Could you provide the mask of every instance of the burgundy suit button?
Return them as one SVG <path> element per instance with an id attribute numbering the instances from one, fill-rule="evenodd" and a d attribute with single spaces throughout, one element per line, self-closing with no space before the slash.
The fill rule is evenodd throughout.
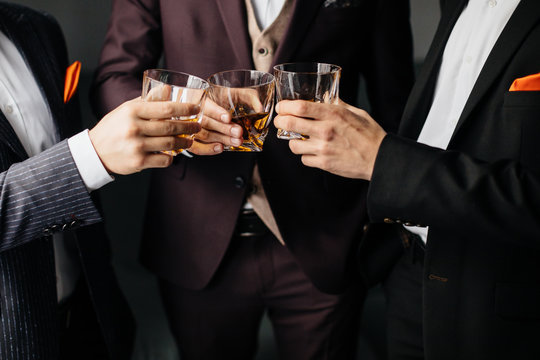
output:
<path id="1" fill-rule="evenodd" d="M 236 188 L 240 189 L 245 187 L 245 181 L 243 177 L 239 176 L 237 176 L 234 180 L 234 184 Z"/>

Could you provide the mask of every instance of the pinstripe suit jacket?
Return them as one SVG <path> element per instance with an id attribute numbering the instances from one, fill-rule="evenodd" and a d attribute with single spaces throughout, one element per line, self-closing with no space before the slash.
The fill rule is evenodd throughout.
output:
<path id="1" fill-rule="evenodd" d="M 67 53 L 63 36 L 58 24 L 48 15 L 17 5 L 0 2 L 0 28 L 16 45 L 31 69 L 43 94 L 49 105 L 63 141 L 36 156 L 29 158 L 6 118 L 0 113 L 0 359 L 58 359 L 57 318 L 57 305 L 53 248 L 50 234 L 59 231 L 74 232 L 85 277 L 105 339 L 109 346 L 112 359 L 129 359 L 132 335 L 132 320 L 119 290 L 109 262 L 109 252 L 103 229 L 99 224 L 101 217 L 78 172 L 65 139 L 78 130 L 80 117 L 76 98 L 64 105 L 62 96 L 65 70 L 67 66 Z"/>

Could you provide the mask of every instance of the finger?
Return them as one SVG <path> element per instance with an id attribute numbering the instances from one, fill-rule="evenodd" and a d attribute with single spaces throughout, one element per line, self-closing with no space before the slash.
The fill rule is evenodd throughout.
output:
<path id="1" fill-rule="evenodd" d="M 219 143 L 209 143 L 209 144 L 198 142 L 200 141 L 194 141 L 192 145 L 188 150 L 193 153 L 197 155 L 214 155 L 223 152 L 223 145 Z"/>
<path id="2" fill-rule="evenodd" d="M 141 119 L 170 119 L 174 117 L 193 116 L 200 113 L 200 109 L 199 105 L 185 103 L 181 103 L 169 101 L 145 101 L 139 100 L 131 104 L 133 107 L 135 115 Z"/>
<path id="3" fill-rule="evenodd" d="M 314 129 L 318 123 L 313 120 L 289 115 L 279 115 L 274 119 L 274 123 L 277 128 L 286 130 L 287 131 L 292 131 L 310 136 L 315 133 Z"/>
<path id="4" fill-rule="evenodd" d="M 243 139 L 241 138 L 232 137 L 218 133 L 206 130 L 207 129 L 203 129 L 194 136 L 199 141 L 205 143 L 220 143 L 226 145 L 239 146 L 243 144 Z"/>
<path id="5" fill-rule="evenodd" d="M 301 160 L 304 165 L 309 167 L 320 168 L 318 169 L 326 170 L 324 166 L 324 164 L 320 157 L 314 155 L 306 154 L 301 157 Z"/>
<path id="6" fill-rule="evenodd" d="M 144 100 L 147 101 L 162 101 L 171 100 L 172 88 L 172 86 L 170 85 L 160 83 L 149 89 L 149 90 L 144 96 Z"/>
<path id="7" fill-rule="evenodd" d="M 322 103 L 318 103 L 302 100 L 281 100 L 276 106 L 276 112 L 281 115 L 293 115 L 299 117 L 309 118 L 316 119 L 323 119 L 330 116 L 332 110 L 336 109 L 337 105 L 328 104 Z"/>
<path id="8" fill-rule="evenodd" d="M 231 123 L 223 123 L 205 115 L 201 122 L 202 128 L 210 132 L 215 132 L 220 133 L 229 137 L 242 138 L 242 127 L 237 124 Z"/>
<path id="9" fill-rule="evenodd" d="M 151 168 L 163 168 L 167 167 L 172 164 L 173 156 L 165 154 L 159 153 L 149 153 L 149 154 L 145 156 L 143 166 L 140 170 Z"/>
<path id="10" fill-rule="evenodd" d="M 307 154 L 312 155 L 316 155 L 327 154 L 328 150 L 327 143 L 317 140 L 311 138 L 306 140 L 294 139 L 289 141 L 289 147 L 294 154 L 301 155 L 305 155 Z"/>
<path id="11" fill-rule="evenodd" d="M 144 138 L 143 143 L 143 151 L 147 152 L 168 151 L 182 149 L 186 149 L 192 146 L 193 140 L 189 137 L 167 136 L 162 137 L 148 137 Z"/>
<path id="12" fill-rule="evenodd" d="M 212 118 L 212 119 L 221 121 L 223 123 L 227 124 L 231 122 L 231 114 L 212 100 L 208 98 L 205 100 L 204 113 L 205 117 Z"/>
<path id="13" fill-rule="evenodd" d="M 190 121 L 172 120 L 159 120 L 157 121 L 142 121 L 138 124 L 140 125 L 142 134 L 148 136 L 163 136 L 186 135 L 190 135 L 199 132 L 201 128 L 201 124 L 194 122 Z"/>

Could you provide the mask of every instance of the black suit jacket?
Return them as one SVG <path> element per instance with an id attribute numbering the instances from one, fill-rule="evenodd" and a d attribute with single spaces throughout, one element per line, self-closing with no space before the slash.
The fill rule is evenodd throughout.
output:
<path id="1" fill-rule="evenodd" d="M 30 159 L 6 118 L 0 111 L 0 227 L 0 359 L 58 359 L 58 328 L 55 266 L 51 234 L 57 231 L 73 232 L 84 276 L 111 358 L 118 359 L 129 359 L 133 337 L 133 320 L 118 286 L 110 262 L 109 246 L 102 226 L 98 222 L 102 219 L 77 170 L 65 138 L 74 134 L 80 127 L 79 103 L 75 97 L 64 105 L 63 98 L 64 77 L 67 66 L 67 53 L 62 33 L 56 21 L 50 16 L 19 5 L 0 2 L 0 30 L 12 41 L 22 54 L 47 102 L 63 141 Z"/>
<path id="2" fill-rule="evenodd" d="M 339 292 L 347 287 L 352 277 L 351 262 L 367 220 L 365 206 L 366 182 L 345 179 L 302 165 L 300 158 L 291 153 L 287 141 L 276 139 L 276 130 L 272 125 L 261 154 L 227 153 L 213 157 L 177 157 L 170 168 L 153 172 L 142 251 L 142 261 L 161 277 L 191 289 L 202 289 L 212 278 L 230 242 L 240 209 L 250 188 L 254 165 L 258 163 L 264 189 L 283 238 L 300 265 L 317 287 L 327 292 Z M 251 42 L 248 33 L 244 0 L 145 0 L 139 1 L 115 0 L 109 27 L 94 88 L 94 100 L 98 113 L 106 112 L 128 98 L 140 95 L 142 70 L 157 66 L 160 55 L 164 53 L 164 67 L 195 74 L 204 78 L 218 71 L 253 67 Z M 339 64 L 343 69 L 340 94 L 345 101 L 356 102 L 359 76 L 365 77 L 373 111 L 388 129 L 395 130 L 413 79 L 412 55 L 408 1 L 337 1 L 328 6 L 324 0 L 295 0 L 291 21 L 275 54 L 274 63 L 315 61 Z"/>
<path id="3" fill-rule="evenodd" d="M 371 220 L 429 225 L 429 232 L 424 265 L 423 312 L 426 359 L 540 359 L 540 349 L 537 345 L 540 331 L 540 91 L 508 92 L 514 79 L 540 72 L 540 3 L 536 0 L 522 0 L 492 50 L 469 97 L 447 151 L 433 148 L 415 143 L 430 108 L 441 59 L 449 34 L 466 4 L 466 0 L 445 0 L 438 30 L 405 110 L 398 136 L 389 135 L 384 139 L 377 158 L 368 195 L 368 209 Z"/>

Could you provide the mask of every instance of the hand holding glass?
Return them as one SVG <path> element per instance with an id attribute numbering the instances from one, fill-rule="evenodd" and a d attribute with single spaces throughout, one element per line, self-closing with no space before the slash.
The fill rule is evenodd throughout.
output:
<path id="1" fill-rule="evenodd" d="M 217 73 L 211 76 L 208 80 L 210 85 L 209 92 L 209 98 L 223 108 L 231 113 L 233 122 L 241 126 L 243 131 L 243 143 L 239 146 L 225 146 L 223 150 L 228 151 L 257 152 L 262 151 L 264 141 L 268 133 L 268 127 L 270 122 L 274 101 L 274 76 L 268 73 L 251 70 L 234 70 Z"/>
<path id="2" fill-rule="evenodd" d="M 306 100 L 321 103 L 326 103 L 335 104 L 339 99 L 339 81 L 341 73 L 341 68 L 336 65 L 320 63 L 288 63 L 274 66 L 274 73 L 276 81 L 276 85 L 277 101 L 286 100 Z M 306 139 L 303 135 L 278 129 L 277 137 L 281 139 Z"/>
<path id="3" fill-rule="evenodd" d="M 208 85 L 206 81 L 195 76 L 179 72 L 160 69 L 150 69 L 145 71 L 143 76 L 142 97 L 143 101 L 171 101 L 193 105 L 198 111 L 195 115 L 175 117 L 170 120 L 176 120 L 200 122 L 202 117 L 202 111 Z M 182 149 L 171 151 L 164 151 L 162 152 L 174 156 L 182 152 Z M 176 135 L 180 137 L 187 137 L 193 135 Z"/>

